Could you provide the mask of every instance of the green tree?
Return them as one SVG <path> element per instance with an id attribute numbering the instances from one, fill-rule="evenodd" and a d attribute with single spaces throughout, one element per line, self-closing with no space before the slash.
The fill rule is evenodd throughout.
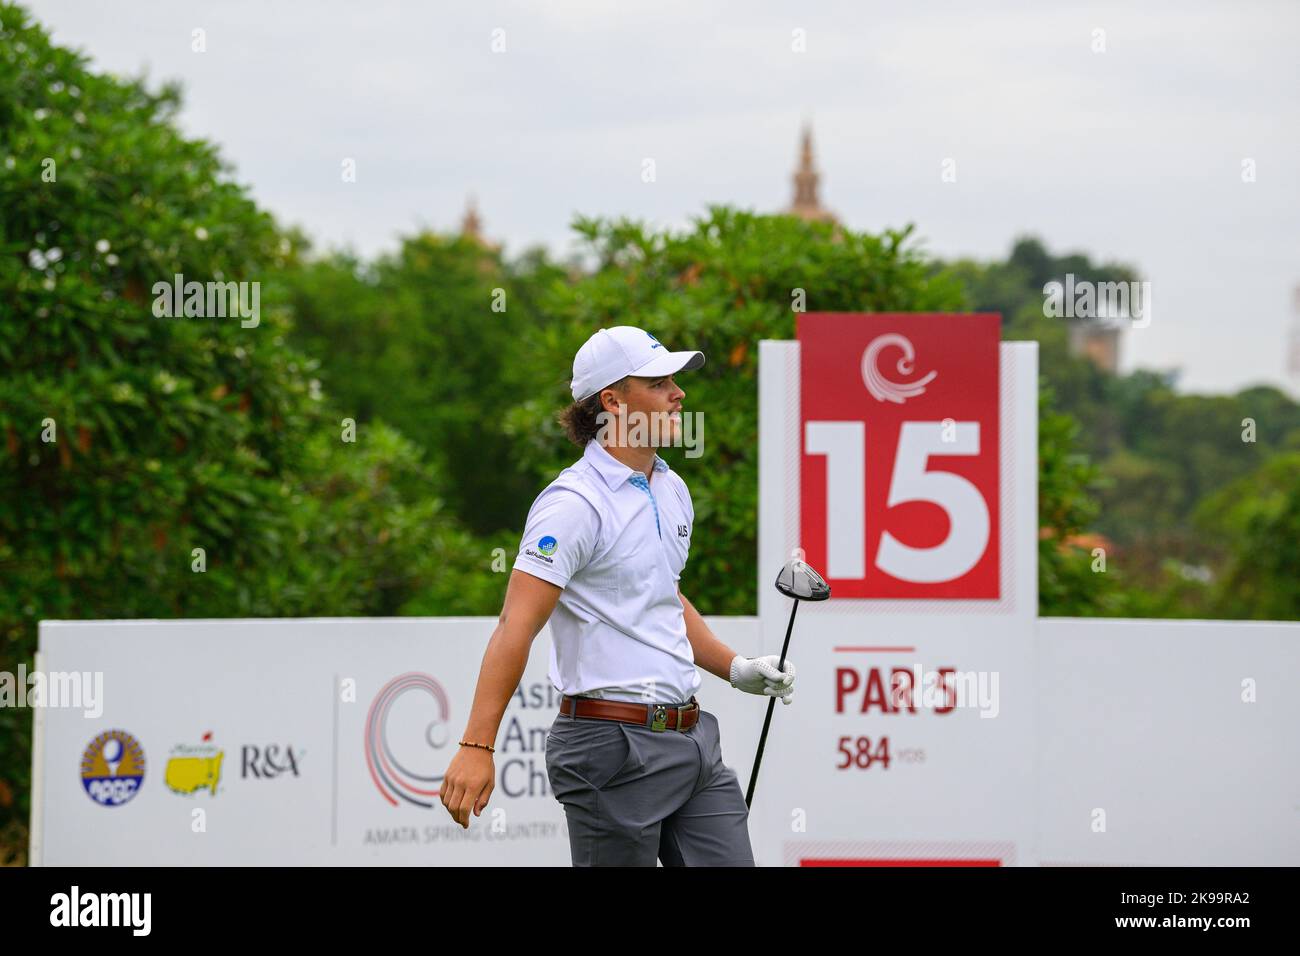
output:
<path id="1" fill-rule="evenodd" d="M 702 349 L 710 358 L 704 367 L 681 378 L 687 409 L 706 409 L 707 468 L 694 467 L 679 448 L 664 449 L 664 457 L 688 474 L 697 521 L 710 532 L 695 539 L 683 587 L 703 613 L 755 614 L 757 503 L 757 343 L 762 339 L 790 339 L 795 335 L 795 290 L 803 290 L 807 311 L 911 311 L 955 309 L 960 303 L 960 288 L 948 275 L 932 275 L 923 256 L 909 245 L 910 228 L 875 236 L 782 216 L 766 216 L 715 205 L 683 232 L 653 231 L 636 222 L 581 218 L 575 222 L 595 270 L 570 283 L 553 285 L 539 307 L 548 320 L 527 330 L 529 368 L 548 370 L 546 377 L 508 416 L 508 426 L 535 479 L 529 498 L 581 453 L 565 440 L 554 417 L 571 398 L 566 387 L 574 352 L 591 333 L 603 326 L 633 324 L 649 329 L 671 346 Z"/>
<path id="2" fill-rule="evenodd" d="M 312 361 L 285 343 L 289 321 L 278 277 L 297 257 L 293 240 L 248 198 L 212 145 L 183 137 L 174 126 L 180 91 L 95 74 L 78 53 L 54 45 L 20 6 L 0 4 L 0 445 L 0 670 L 32 669 L 38 619 L 393 613 L 433 583 L 454 594 L 434 556 L 454 553 L 482 579 L 491 572 L 427 490 L 437 477 L 412 445 L 378 424 L 344 443 L 340 419 L 327 415 Z M 21 845 L 28 808 L 31 710 L 0 707 L 0 858 Z M 246 282 L 248 317 L 166 317 L 158 294 L 178 273 L 187 281 Z M 259 315 L 251 312 L 253 288 L 259 289 Z"/>
<path id="3" fill-rule="evenodd" d="M 533 306 L 539 292 L 565 275 L 536 249 L 508 264 L 496 250 L 470 238 L 423 233 L 404 239 L 396 253 L 381 255 L 373 264 L 363 264 L 347 253 L 320 258 L 293 275 L 294 342 L 322 360 L 322 379 L 338 410 L 365 422 L 383 419 L 413 439 L 435 466 L 441 482 L 434 489 L 473 531 L 487 534 L 521 524 L 520 501 L 526 501 L 532 478 L 521 470 L 512 437 L 502 428 L 504 411 L 536 385 L 536 372 L 521 344 L 522 329 L 542 321 Z"/>
<path id="4" fill-rule="evenodd" d="M 1197 512 L 1197 523 L 1226 555 L 1222 572 L 1214 586 L 1211 601 L 1217 616 L 1274 620 L 1300 620 L 1300 452 L 1274 456 L 1254 472 L 1230 484 L 1203 502 Z"/>
<path id="5" fill-rule="evenodd" d="M 1111 562 L 1104 539 L 1088 533 L 1100 508 L 1093 494 L 1100 481 L 1099 470 L 1077 447 L 1078 423 L 1074 418 L 1055 409 L 1053 389 L 1040 376 L 1038 446 L 1038 493 L 1039 517 L 1038 566 L 1039 615 L 1047 616 L 1090 616 L 1116 612 L 1122 607 L 1123 593 L 1116 580 L 1121 576 Z"/>
<path id="6" fill-rule="evenodd" d="M 1069 273 L 1094 282 L 1135 280 L 1136 270 L 1119 264 L 1099 264 L 1080 254 L 1053 255 L 1035 238 L 1017 240 L 1005 262 L 956 261 L 948 268 L 964 287 L 968 308 L 1002 311 L 1006 338 L 1031 338 L 1040 342 L 1040 370 L 1055 394 L 1052 408 L 1078 422 L 1073 442 L 1097 464 L 1098 477 L 1089 484 L 1097 505 L 1088 526 L 1109 542 L 1106 585 L 1119 575 L 1129 590 L 1120 595 L 1110 588 L 1085 613 L 1121 613 L 1133 616 L 1218 615 L 1228 606 L 1221 600 L 1212 602 L 1202 577 L 1226 571 L 1218 565 L 1228 557 L 1198 526 L 1195 517 L 1202 503 L 1278 454 L 1300 449 L 1300 405 L 1273 387 L 1254 387 L 1233 395 L 1184 395 L 1175 390 L 1176 373 L 1141 370 L 1114 376 L 1069 353 L 1066 320 L 1043 317 L 1044 285 Z M 1056 569 L 1044 565 L 1044 608 L 1057 605 L 1049 586 Z"/>

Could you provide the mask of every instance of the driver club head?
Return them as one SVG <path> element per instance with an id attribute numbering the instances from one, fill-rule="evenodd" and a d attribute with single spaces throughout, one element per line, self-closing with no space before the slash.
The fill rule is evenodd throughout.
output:
<path id="1" fill-rule="evenodd" d="M 798 600 L 818 601 L 827 600 L 831 595 L 830 587 L 818 572 L 802 560 L 794 559 L 784 565 L 779 573 L 775 583 L 776 588 L 783 594 Z"/>

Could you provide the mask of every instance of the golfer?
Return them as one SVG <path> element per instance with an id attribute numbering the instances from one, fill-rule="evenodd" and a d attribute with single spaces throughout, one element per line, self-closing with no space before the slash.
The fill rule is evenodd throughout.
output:
<path id="1" fill-rule="evenodd" d="M 550 682 L 563 697 L 546 743 L 546 764 L 552 792 L 565 808 L 573 865 L 753 866 L 745 801 L 735 772 L 722 763 L 718 721 L 698 702 L 699 666 L 744 692 L 792 700 L 795 666 L 787 659 L 779 671 L 777 655 L 747 659 L 720 642 L 678 587 L 694 531 L 694 510 L 686 484 L 654 451 L 679 441 L 683 393 L 673 375 L 705 363 L 701 351 L 672 352 L 641 328 L 619 325 L 593 334 L 575 355 L 571 388 L 574 400 L 560 420 L 584 454 L 540 493 L 531 507 L 499 620 L 484 656 L 470 717 L 439 792 L 454 820 L 468 828 L 470 812 L 480 816 L 496 784 L 492 745 L 508 702 L 521 680 L 532 641 L 549 619 L 551 626 Z"/>

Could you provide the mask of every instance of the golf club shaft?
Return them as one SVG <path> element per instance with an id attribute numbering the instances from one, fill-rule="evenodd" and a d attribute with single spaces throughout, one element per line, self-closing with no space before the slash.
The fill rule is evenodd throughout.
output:
<path id="1" fill-rule="evenodd" d="M 774 694 L 769 701 L 746 797 L 747 808 L 751 806 L 760 764 L 773 712 L 776 697 Z M 785 658 L 788 648 L 799 600 L 795 598 L 788 624 L 778 665 L 778 671 L 783 672 Z"/>

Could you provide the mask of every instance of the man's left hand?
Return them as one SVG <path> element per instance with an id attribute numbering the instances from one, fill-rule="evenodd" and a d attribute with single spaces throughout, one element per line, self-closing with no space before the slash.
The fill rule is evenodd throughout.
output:
<path id="1" fill-rule="evenodd" d="M 780 659 L 777 655 L 768 655 L 756 658 L 746 658 L 738 654 L 732 661 L 730 671 L 730 682 L 733 687 L 749 693 L 780 697 L 785 705 L 791 704 L 795 669 L 791 660 L 785 659 L 783 670 L 777 670 Z"/>

